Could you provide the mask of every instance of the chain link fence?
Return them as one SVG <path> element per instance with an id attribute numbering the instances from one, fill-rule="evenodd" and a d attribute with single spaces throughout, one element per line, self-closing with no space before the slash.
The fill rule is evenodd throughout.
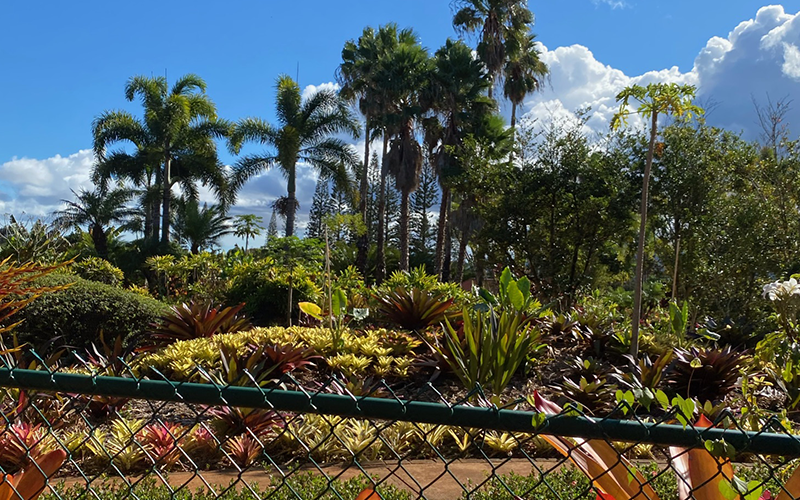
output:
<path id="1" fill-rule="evenodd" d="M 716 411 L 712 422 L 698 415 L 703 412 L 680 398 L 646 409 L 636 402 L 623 400 L 606 418 L 586 416 L 577 407 L 559 408 L 537 394 L 497 409 L 477 388 L 456 400 L 428 385 L 409 396 L 380 380 L 362 383 L 355 391 L 351 382 L 333 378 L 311 385 L 288 374 L 272 380 L 240 379 L 233 385 L 195 367 L 196 382 L 171 381 L 156 370 L 127 365 L 122 358 L 103 358 L 102 364 L 78 357 L 75 364 L 26 354 L 0 365 L 3 422 L 0 437 L 0 500 L 44 498 L 231 499 L 337 499 L 376 498 L 479 499 L 677 499 L 794 498 L 798 496 L 792 458 L 800 456 L 800 439 L 788 432 L 777 418 L 761 421 L 759 431 L 749 431 L 726 410 Z"/>

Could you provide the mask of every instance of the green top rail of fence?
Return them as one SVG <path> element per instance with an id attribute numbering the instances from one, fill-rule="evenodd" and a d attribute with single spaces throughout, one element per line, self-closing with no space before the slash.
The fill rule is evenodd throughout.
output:
<path id="1" fill-rule="evenodd" d="M 577 416 L 568 414 L 550 415 L 538 427 L 534 426 L 534 412 L 374 397 L 356 397 L 344 395 L 266 388 L 237 386 L 89 375 L 0 367 L 0 386 L 32 390 L 200 404 L 269 409 L 279 411 L 410 422 L 514 432 L 651 444 L 665 446 L 697 447 L 708 441 L 723 440 L 739 452 L 800 458 L 800 437 L 786 432 L 750 431 L 722 428 L 701 428 L 656 422 Z"/>

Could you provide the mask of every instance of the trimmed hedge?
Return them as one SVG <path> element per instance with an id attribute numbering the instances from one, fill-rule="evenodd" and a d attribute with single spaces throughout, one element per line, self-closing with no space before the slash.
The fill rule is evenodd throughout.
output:
<path id="1" fill-rule="evenodd" d="M 101 330 L 109 343 L 120 334 L 129 341 L 144 332 L 148 325 L 169 311 L 168 306 L 156 300 L 123 289 L 65 274 L 54 274 L 38 279 L 37 283 L 43 285 L 60 285 L 73 283 L 67 290 L 46 294 L 33 301 L 15 317 L 24 321 L 15 329 L 21 342 L 28 342 L 37 349 L 57 336 L 56 345 L 67 345 L 82 349 L 94 342 L 99 343 Z"/>

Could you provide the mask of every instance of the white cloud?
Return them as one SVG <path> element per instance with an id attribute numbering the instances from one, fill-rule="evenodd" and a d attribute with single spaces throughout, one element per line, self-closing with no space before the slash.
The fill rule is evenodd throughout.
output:
<path id="1" fill-rule="evenodd" d="M 607 5 L 613 9 L 624 8 L 628 7 L 630 5 L 626 1 L 622 0 L 592 0 L 592 3 L 596 5 Z"/>
<path id="2" fill-rule="evenodd" d="M 306 99 L 312 95 L 316 92 L 321 90 L 338 91 L 340 87 L 338 83 L 334 82 L 327 82 L 319 85 L 308 85 L 303 89 L 302 94 L 302 99 Z"/>
<path id="3" fill-rule="evenodd" d="M 737 131 L 744 130 L 747 137 L 754 138 L 758 132 L 750 96 L 763 100 L 768 93 L 773 100 L 797 93 L 800 77 L 800 15 L 786 13 L 781 5 L 760 8 L 755 17 L 739 24 L 725 37 L 713 37 L 699 50 L 692 71 L 682 72 L 676 67 L 652 71 L 639 75 L 629 75 L 597 60 L 589 48 L 578 45 L 548 49 L 542 46 L 542 58 L 551 68 L 550 85 L 542 92 L 529 97 L 518 114 L 523 121 L 574 118 L 576 109 L 592 107 L 592 115 L 586 125 L 590 130 L 604 131 L 617 108 L 615 97 L 627 85 L 666 81 L 698 85 L 698 101 L 716 103 L 708 119 L 710 123 Z M 7 213 L 46 216 L 61 207 L 60 200 L 73 198 L 70 189 L 91 188 L 90 175 L 93 160 L 91 150 L 81 150 L 74 154 L 43 159 L 14 158 L 0 165 L 0 215 Z M 254 213 L 269 221 L 272 201 L 286 194 L 286 181 L 280 171 L 272 170 L 254 178 L 243 187 L 233 214 Z M 297 193 L 301 207 L 298 217 L 298 229 L 305 226 L 316 181 L 316 173 L 306 165 L 299 165 Z M 338 90 L 336 82 L 308 85 L 303 90 L 304 99 L 319 89 Z M 800 128 L 800 105 L 788 115 L 788 120 Z M 359 156 L 363 154 L 364 137 L 354 142 Z M 213 203 L 212 193 L 202 190 L 202 199 Z M 380 140 L 372 143 L 372 151 L 380 151 Z M 613 6 L 615 0 L 595 0 Z M 631 126 L 640 124 L 634 117 Z"/>
<path id="4" fill-rule="evenodd" d="M 676 67 L 630 76 L 597 60 L 588 48 L 578 45 L 548 50 L 543 46 L 542 58 L 551 68 L 551 85 L 542 92 L 530 97 L 523 106 L 528 118 L 546 119 L 550 111 L 558 118 L 580 108 L 592 107 L 592 116 L 586 125 L 595 131 L 605 130 L 616 108 L 615 95 L 627 85 L 657 82 L 673 82 L 697 85 L 699 102 L 714 102 L 715 106 L 708 118 L 709 123 L 745 133 L 746 138 L 754 138 L 757 134 L 752 99 L 764 100 L 767 94 L 774 100 L 797 92 L 800 76 L 800 14 L 786 14 L 782 6 L 774 5 L 760 8 L 754 19 L 744 21 L 735 27 L 727 37 L 712 37 L 699 52 L 691 71 L 683 73 Z M 800 124 L 800 107 L 790 112 L 790 123 Z M 637 126 L 635 119 L 631 124 Z"/>

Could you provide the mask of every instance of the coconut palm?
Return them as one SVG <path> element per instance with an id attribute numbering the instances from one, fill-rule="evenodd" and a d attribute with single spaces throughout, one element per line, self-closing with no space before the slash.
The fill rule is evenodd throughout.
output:
<path id="1" fill-rule="evenodd" d="M 358 137 L 358 127 L 345 102 L 333 91 L 324 89 L 316 91 L 306 99 L 302 99 L 299 85 L 287 75 L 280 75 L 277 81 L 276 110 L 279 126 L 275 126 L 257 118 L 247 118 L 240 121 L 235 128 L 233 142 L 237 144 L 249 141 L 255 141 L 272 148 L 272 151 L 243 157 L 234 166 L 233 186 L 238 188 L 252 177 L 277 166 L 287 179 L 287 196 L 285 204 L 286 220 L 286 236 L 293 236 L 297 206 L 296 189 L 297 166 L 298 162 L 306 163 L 316 170 L 321 178 L 331 179 L 344 190 L 351 192 L 348 167 L 354 167 L 359 162 L 354 148 L 333 135 L 346 132 Z"/>
<path id="2" fill-rule="evenodd" d="M 125 87 L 126 100 L 133 101 L 138 95 L 144 108 L 144 116 L 141 121 L 126 111 L 107 111 L 95 120 L 93 128 L 94 149 L 98 162 L 94 177 L 102 181 L 111 177 L 131 180 L 143 188 L 150 206 L 147 215 L 151 224 L 145 224 L 154 238 L 158 237 L 158 216 L 161 211 L 160 230 L 162 243 L 169 243 L 170 233 L 172 188 L 177 182 L 191 197 L 196 194 L 197 182 L 209 185 L 224 204 L 231 203 L 233 194 L 229 192 L 223 166 L 218 160 L 215 139 L 227 137 L 231 130 L 231 123 L 217 118 L 215 104 L 206 96 L 206 83 L 198 75 L 188 74 L 178 79 L 170 90 L 166 78 L 137 76 L 130 78 Z M 119 142 L 133 144 L 135 152 L 117 151 L 107 154 L 108 147 Z M 154 192 L 160 194 L 161 201 L 154 201 Z"/>
<path id="3" fill-rule="evenodd" d="M 187 246 L 192 254 L 196 254 L 203 250 L 208 249 L 218 244 L 219 239 L 233 231 L 229 223 L 230 219 L 221 205 L 209 205 L 205 202 L 201 209 L 196 198 L 178 198 L 176 205 L 176 218 L 172 229 L 175 239 L 183 245 Z"/>
<path id="4" fill-rule="evenodd" d="M 527 0 L 458 0 L 456 4 L 458 9 L 453 17 L 453 25 L 456 30 L 462 33 L 470 33 L 479 32 L 479 38 L 477 46 L 478 55 L 485 65 L 493 81 L 499 77 L 503 68 L 508 60 L 508 41 L 522 33 L 528 33 L 534 18 L 527 6 Z M 489 96 L 492 97 L 492 88 L 489 88 Z"/>
<path id="5" fill-rule="evenodd" d="M 66 208 L 55 212 L 55 223 L 63 227 L 77 227 L 88 226 L 88 230 L 98 256 L 108 261 L 109 256 L 107 228 L 115 223 L 121 224 L 127 228 L 126 224 L 137 214 L 137 210 L 128 205 L 134 196 L 134 191 L 120 186 L 110 190 L 100 188 L 90 191 L 84 189 L 77 193 L 72 191 L 77 200 L 61 200 L 66 204 Z"/>
<path id="6" fill-rule="evenodd" d="M 504 83 L 503 87 L 504 95 L 512 103 L 511 128 L 515 129 L 517 108 L 528 94 L 541 89 L 543 81 L 549 73 L 549 67 L 541 60 L 534 34 L 520 33 L 510 39 L 508 45 L 508 60 L 504 69 Z"/>

